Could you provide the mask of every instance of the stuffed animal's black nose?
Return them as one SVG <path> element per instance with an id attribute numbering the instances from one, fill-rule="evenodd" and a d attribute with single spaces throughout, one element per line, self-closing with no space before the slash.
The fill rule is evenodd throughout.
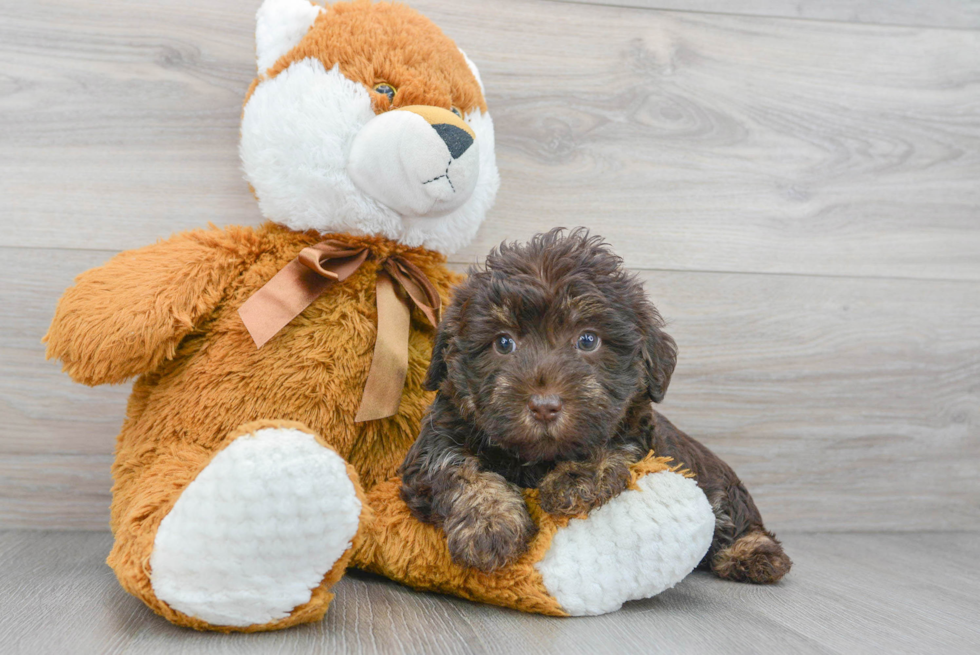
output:
<path id="1" fill-rule="evenodd" d="M 562 402 L 559 396 L 553 394 L 551 395 L 532 395 L 528 402 L 528 407 L 535 419 L 542 422 L 551 422 L 558 418 L 562 408 Z"/>
<path id="2" fill-rule="evenodd" d="M 440 136 L 447 146 L 453 159 L 459 158 L 473 143 L 474 139 L 464 130 L 454 125 L 446 123 L 439 123 L 431 126 Z"/>

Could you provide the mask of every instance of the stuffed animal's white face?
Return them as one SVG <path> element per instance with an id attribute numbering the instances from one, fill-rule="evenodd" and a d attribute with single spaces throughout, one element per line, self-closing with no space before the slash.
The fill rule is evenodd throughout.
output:
<path id="1" fill-rule="evenodd" d="M 243 111 L 240 152 L 245 173 L 266 218 L 293 229 L 382 235 L 410 246 L 423 246 L 449 255 L 470 242 L 493 202 L 499 182 L 494 153 L 493 123 L 482 99 L 482 87 L 476 67 L 433 24 L 400 4 L 338 3 L 325 10 L 304 0 L 266 0 L 257 14 L 257 64 L 260 75 Z"/>

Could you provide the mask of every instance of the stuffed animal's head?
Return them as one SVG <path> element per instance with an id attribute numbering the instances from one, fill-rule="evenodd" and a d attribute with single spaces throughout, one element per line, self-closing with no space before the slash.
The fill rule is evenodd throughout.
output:
<path id="1" fill-rule="evenodd" d="M 491 205 L 500 181 L 495 163 L 493 127 L 476 67 L 435 24 L 404 5 L 359 1 L 322 7 L 303 0 L 266 0 L 257 13 L 256 52 L 258 76 L 250 89 L 243 112 L 240 151 L 245 174 L 257 197 L 264 217 L 292 229 L 382 235 L 410 246 L 422 246 L 449 254 L 470 243 Z"/>

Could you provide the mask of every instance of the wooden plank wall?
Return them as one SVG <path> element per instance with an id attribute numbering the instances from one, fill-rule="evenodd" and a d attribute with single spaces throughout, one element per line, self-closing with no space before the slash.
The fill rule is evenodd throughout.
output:
<path id="1" fill-rule="evenodd" d="M 748 483 L 774 530 L 974 530 L 980 527 L 980 34 L 980 3 L 973 1 L 603 0 L 585 3 L 538 0 L 417 0 L 411 3 L 440 24 L 481 67 L 497 129 L 497 148 L 503 183 L 497 206 L 474 244 L 454 259 L 458 267 L 479 260 L 492 245 L 559 225 L 586 225 L 603 234 L 642 276 L 681 347 L 679 367 L 662 411 L 729 460 Z M 0 1 L 0 499 L 0 526 L 105 529 L 111 452 L 128 391 L 125 387 L 89 389 L 70 383 L 39 345 L 58 296 L 75 275 L 118 252 L 207 222 L 257 224 L 261 219 L 239 171 L 236 150 L 241 100 L 252 77 L 254 1 Z"/>

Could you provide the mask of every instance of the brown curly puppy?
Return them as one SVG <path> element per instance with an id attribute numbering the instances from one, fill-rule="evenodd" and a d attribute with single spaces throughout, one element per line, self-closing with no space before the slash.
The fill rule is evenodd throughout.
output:
<path id="1" fill-rule="evenodd" d="M 488 256 L 484 270 L 474 270 L 458 289 L 438 332 L 426 384 L 439 392 L 401 469 L 402 496 L 419 519 L 442 526 L 455 561 L 491 572 L 522 554 L 535 531 L 519 488 L 538 488 L 541 506 L 552 514 L 572 516 L 586 513 L 624 491 L 629 479 L 628 466 L 650 451 L 672 458 L 694 471 L 717 516 L 715 539 L 702 565 L 724 578 L 764 583 L 779 580 L 792 564 L 773 535 L 766 531 L 755 503 L 731 468 L 702 445 L 681 432 L 651 408 L 663 399 L 676 361 L 676 347 L 639 282 L 599 238 L 580 229 L 569 233 L 557 228 L 522 245 L 502 245 Z"/>

